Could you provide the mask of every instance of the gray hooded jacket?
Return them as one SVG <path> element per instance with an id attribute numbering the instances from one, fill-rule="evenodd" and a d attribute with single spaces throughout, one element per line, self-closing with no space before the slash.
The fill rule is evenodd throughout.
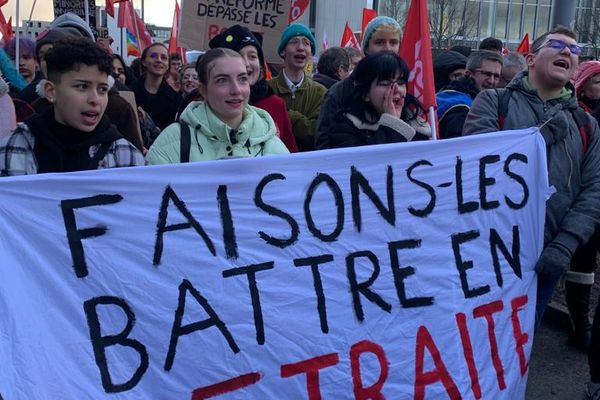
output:
<path id="1" fill-rule="evenodd" d="M 528 72 L 522 72 L 514 78 L 508 87 L 512 90 L 503 129 L 508 130 L 539 126 L 547 147 L 549 182 L 557 190 L 547 201 L 544 236 L 544 245 L 555 243 L 569 250 L 572 255 L 580 244 L 587 242 L 592 235 L 600 219 L 600 159 L 599 128 L 597 122 L 591 117 L 593 132 L 584 153 L 582 138 L 572 113 L 578 106 L 573 86 L 569 83 L 562 96 L 545 102 L 538 95 L 536 89 L 530 89 L 525 82 Z M 463 135 L 497 131 L 499 127 L 498 122 L 498 93 L 494 90 L 484 90 L 476 97 L 466 120 L 463 130 Z"/>

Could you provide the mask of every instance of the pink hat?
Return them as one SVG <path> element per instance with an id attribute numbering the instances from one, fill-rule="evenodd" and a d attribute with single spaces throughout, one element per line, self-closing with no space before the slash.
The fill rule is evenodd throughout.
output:
<path id="1" fill-rule="evenodd" d="M 580 63 L 573 76 L 572 81 L 575 87 L 578 96 L 586 83 L 597 74 L 600 74 L 600 61 L 588 61 Z"/>

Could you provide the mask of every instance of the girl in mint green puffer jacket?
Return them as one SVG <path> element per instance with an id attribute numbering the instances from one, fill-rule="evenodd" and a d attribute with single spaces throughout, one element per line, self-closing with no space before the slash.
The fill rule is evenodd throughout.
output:
<path id="1" fill-rule="evenodd" d="M 189 158 L 189 162 L 220 159 L 230 157 L 254 157 L 275 154 L 288 154 L 288 150 L 278 137 L 275 123 L 266 111 L 248 105 L 250 90 L 245 63 L 239 53 L 229 49 L 217 48 L 206 53 L 199 62 L 197 67 L 200 84 L 199 90 L 205 100 L 201 102 L 192 102 L 183 112 L 178 123 L 171 124 L 161 133 L 151 147 L 146 157 L 148 164 L 161 164 L 178 163 Z M 190 137 L 189 154 L 182 155 L 182 148 L 187 151 L 186 146 L 181 146 L 181 137 L 189 132 Z"/>

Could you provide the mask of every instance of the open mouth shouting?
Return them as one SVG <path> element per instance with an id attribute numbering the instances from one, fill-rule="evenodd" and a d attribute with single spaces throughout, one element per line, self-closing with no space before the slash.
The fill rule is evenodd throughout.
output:
<path id="1" fill-rule="evenodd" d="M 565 70 L 569 70 L 571 66 L 571 63 L 567 60 L 563 59 L 559 59 L 555 61 L 554 60 L 553 65 L 563 69 Z"/>
<path id="2" fill-rule="evenodd" d="M 99 122 L 101 115 L 99 112 L 95 111 L 85 111 L 81 113 L 83 120 L 84 125 L 89 126 L 94 126 Z"/>
<path id="3" fill-rule="evenodd" d="M 307 59 L 307 58 L 306 54 L 297 54 L 293 56 L 293 58 L 296 64 L 301 65 L 305 64 Z"/>

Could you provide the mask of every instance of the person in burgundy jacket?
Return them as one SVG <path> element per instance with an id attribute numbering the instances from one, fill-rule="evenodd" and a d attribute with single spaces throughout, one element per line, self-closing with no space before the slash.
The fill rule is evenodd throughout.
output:
<path id="1" fill-rule="evenodd" d="M 277 96 L 270 87 L 264 77 L 264 68 L 265 64 L 261 42 L 248 28 L 238 25 L 234 25 L 217 36 L 212 39 L 209 43 L 209 48 L 229 48 L 241 54 L 245 61 L 248 72 L 251 89 L 249 104 L 267 111 L 271 116 L 275 122 L 279 136 L 290 152 L 297 152 L 298 148 L 295 139 L 286 106 L 284 100 Z"/>

